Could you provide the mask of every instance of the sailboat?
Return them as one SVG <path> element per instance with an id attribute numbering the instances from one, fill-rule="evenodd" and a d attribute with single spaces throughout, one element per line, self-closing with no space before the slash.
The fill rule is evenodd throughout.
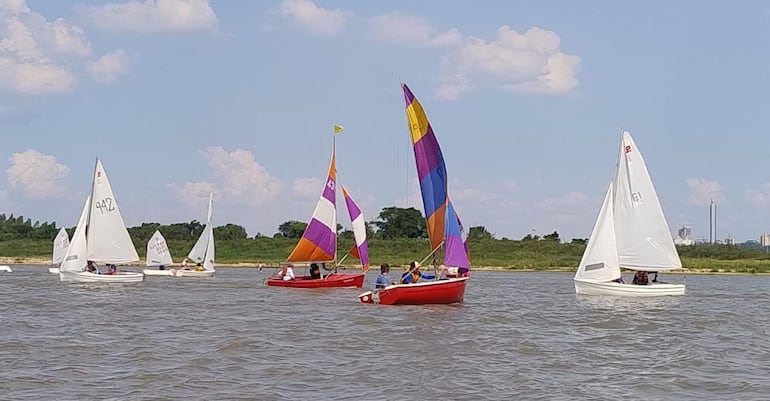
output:
<path id="1" fill-rule="evenodd" d="M 211 222 L 213 210 L 213 193 L 210 193 L 208 206 L 207 223 L 203 231 L 188 255 L 187 258 L 197 263 L 197 266 L 193 269 L 178 269 L 174 272 L 176 277 L 213 277 L 215 273 L 215 248 L 213 230 L 213 226 Z"/>
<path id="2" fill-rule="evenodd" d="M 406 104 L 406 111 L 415 158 L 433 259 L 436 269 L 443 249 L 444 268 L 457 267 L 457 277 L 441 280 L 419 282 L 415 284 L 399 284 L 387 286 L 376 293 L 369 291 L 359 294 L 359 300 L 364 303 L 378 303 L 387 305 L 400 304 L 449 304 L 463 301 L 466 285 L 469 278 L 469 269 L 470 263 L 467 248 L 462 236 L 460 221 L 448 194 L 447 172 L 443 156 L 434 132 L 421 105 L 406 84 L 402 83 L 402 88 Z"/>
<path id="3" fill-rule="evenodd" d="M 314 210 L 312 217 L 301 238 L 288 258 L 287 262 L 317 263 L 322 264 L 329 263 L 336 264 L 337 249 L 336 186 L 335 145 L 333 145 L 331 160 L 326 180 L 321 194 Z M 365 273 L 342 274 L 335 271 L 328 275 L 313 279 L 310 275 L 296 276 L 294 280 L 284 280 L 279 276 L 270 277 L 267 281 L 267 286 L 272 286 L 296 288 L 319 288 L 348 287 L 359 288 L 363 286 Z"/>
<path id="4" fill-rule="evenodd" d="M 174 269 L 167 268 L 173 263 L 172 258 L 165 239 L 157 229 L 147 243 L 146 264 L 147 268 L 143 269 L 143 274 L 147 276 L 172 276 L 176 273 Z M 152 269 L 149 267 L 158 267 L 158 269 Z"/>
<path id="5" fill-rule="evenodd" d="M 59 277 L 61 282 L 101 282 L 116 283 L 139 282 L 143 280 L 143 274 L 134 272 L 117 272 L 113 274 L 107 274 L 105 267 L 96 267 L 96 271 L 87 271 L 87 262 L 107 264 L 123 264 L 138 261 L 139 257 L 123 221 L 116 199 L 101 161 L 97 157 L 91 191 L 85 203 L 74 234 L 60 267 Z"/>
<path id="6" fill-rule="evenodd" d="M 69 237 L 66 229 L 62 227 L 59 231 L 53 242 L 52 265 L 48 269 L 48 273 L 59 274 L 59 266 L 63 260 L 67 249 L 69 245 Z"/>
<path id="7" fill-rule="evenodd" d="M 615 175 L 608 188 L 596 222 L 574 278 L 576 294 L 631 296 L 641 297 L 685 294 L 685 284 L 660 283 L 655 280 L 647 285 L 628 284 L 623 282 L 620 268 L 634 271 L 653 272 L 681 269 L 682 265 L 651 179 L 642 155 L 628 131 L 622 131 Z"/>

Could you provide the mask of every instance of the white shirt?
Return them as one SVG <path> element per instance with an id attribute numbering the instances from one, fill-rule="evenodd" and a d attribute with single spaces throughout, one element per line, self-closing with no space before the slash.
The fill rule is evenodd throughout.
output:
<path id="1" fill-rule="evenodd" d="M 293 268 L 289 267 L 287 267 L 285 275 L 283 276 L 283 280 L 285 281 L 289 281 L 295 279 L 295 274 L 294 276 Z"/>

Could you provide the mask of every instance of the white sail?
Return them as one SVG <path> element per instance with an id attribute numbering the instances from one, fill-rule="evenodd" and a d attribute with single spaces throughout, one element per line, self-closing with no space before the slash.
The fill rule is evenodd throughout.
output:
<path id="1" fill-rule="evenodd" d="M 163 265 L 167 266 L 172 264 L 172 258 L 165 239 L 157 229 L 147 244 L 146 262 L 146 266 L 158 266 Z"/>
<path id="2" fill-rule="evenodd" d="M 600 282 L 610 281 L 619 278 L 621 274 L 619 266 L 613 218 L 613 184 L 611 183 L 608 189 L 594 227 L 576 273 L 575 279 L 583 279 L 594 280 Z"/>
<path id="3" fill-rule="evenodd" d="M 211 222 L 213 211 L 213 193 L 211 193 L 209 199 L 207 219 L 207 223 L 203 231 L 188 255 L 188 258 L 197 263 L 201 263 L 206 270 L 214 270 L 214 259 L 215 255 L 213 229 Z"/>
<path id="4" fill-rule="evenodd" d="M 101 162 L 97 159 L 94 175 L 90 216 L 88 222 L 88 259 L 101 263 L 115 264 L 131 262 L 139 260 L 137 252 L 126 228 L 108 179 Z"/>
<path id="5" fill-rule="evenodd" d="M 215 248 L 213 232 L 213 228 L 208 230 L 208 235 L 209 239 L 207 243 L 207 246 L 203 264 L 203 267 L 208 271 L 213 271 L 215 268 Z"/>
<path id="6" fill-rule="evenodd" d="M 91 204 L 90 200 L 90 196 L 87 197 L 76 228 L 69 246 L 66 251 L 64 258 L 60 266 L 60 271 L 68 271 L 77 272 L 85 270 L 87 260 L 86 256 L 87 250 L 86 227 Z"/>
<path id="7" fill-rule="evenodd" d="M 614 226 L 617 245 L 618 260 L 621 267 L 636 270 L 655 271 L 681 268 L 681 263 L 655 190 L 642 156 L 628 131 L 624 131 L 622 135 L 616 176 L 614 182 Z"/>
<path id="8" fill-rule="evenodd" d="M 69 237 L 65 228 L 61 228 L 55 238 L 53 243 L 53 247 L 52 264 L 56 265 L 60 264 L 63 260 L 67 250 L 69 246 Z"/>

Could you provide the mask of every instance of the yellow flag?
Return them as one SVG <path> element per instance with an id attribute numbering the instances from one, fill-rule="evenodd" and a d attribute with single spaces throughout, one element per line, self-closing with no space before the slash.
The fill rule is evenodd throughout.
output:
<path id="1" fill-rule="evenodd" d="M 333 132 L 336 134 L 343 132 L 344 127 L 340 125 L 334 125 L 333 128 Z"/>

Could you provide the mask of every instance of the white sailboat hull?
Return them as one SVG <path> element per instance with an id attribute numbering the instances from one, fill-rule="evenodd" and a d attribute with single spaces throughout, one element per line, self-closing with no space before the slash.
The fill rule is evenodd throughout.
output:
<path id="1" fill-rule="evenodd" d="M 681 296 L 685 295 L 685 284 L 665 284 L 639 285 L 628 284 L 613 282 L 600 282 L 582 279 L 574 279 L 576 293 L 580 295 L 601 295 L 633 297 Z"/>
<path id="2" fill-rule="evenodd" d="M 175 274 L 175 270 L 173 269 L 162 270 L 156 269 L 143 269 L 143 274 L 146 276 L 174 276 Z"/>
<path id="3" fill-rule="evenodd" d="M 59 276 L 61 282 L 99 283 L 124 283 L 139 282 L 143 281 L 144 276 L 142 273 L 130 272 L 120 272 L 117 274 L 99 274 L 83 271 L 60 271 Z"/>
<path id="4" fill-rule="evenodd" d="M 201 271 L 189 270 L 176 270 L 175 275 L 177 277 L 213 277 L 215 273 L 215 270 L 205 270 Z"/>
<path id="5" fill-rule="evenodd" d="M 54 274 L 59 274 L 60 272 L 60 268 L 58 267 L 49 267 L 48 270 L 49 273 Z"/>
<path id="6" fill-rule="evenodd" d="M 3 266 L 0 266 L 0 272 L 8 272 L 8 273 L 12 272 L 12 270 L 9 266 L 5 265 L 1 265 Z"/>

